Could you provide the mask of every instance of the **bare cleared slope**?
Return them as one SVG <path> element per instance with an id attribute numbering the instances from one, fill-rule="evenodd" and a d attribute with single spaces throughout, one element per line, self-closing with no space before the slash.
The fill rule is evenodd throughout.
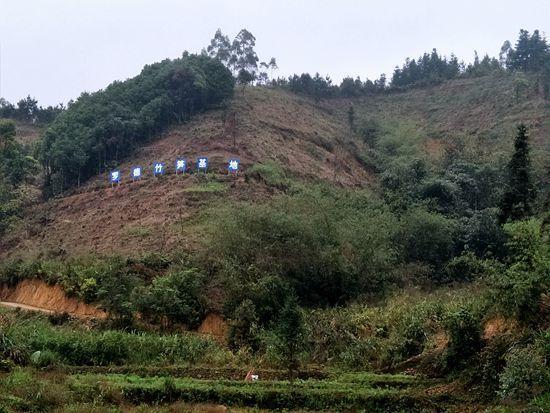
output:
<path id="1" fill-rule="evenodd" d="M 368 185 L 371 176 L 346 148 L 346 127 L 337 116 L 308 100 L 283 91 L 263 88 L 248 88 L 244 94 L 239 90 L 229 112 L 236 115 L 236 143 L 234 147 L 231 129 L 222 120 L 222 111 L 212 111 L 199 116 L 189 123 L 175 127 L 165 135 L 143 147 L 130 159 L 119 165 L 124 178 L 120 186 L 111 189 L 107 175 L 99 176 L 63 197 L 46 202 L 29 211 L 20 230 L 3 239 L 1 256 L 29 256 L 42 252 L 51 255 L 99 253 L 106 254 L 137 254 L 147 251 L 165 252 L 177 245 L 188 245 L 193 243 L 194 234 L 186 234 L 182 227 L 203 205 L 225 199 L 257 200 L 270 196 L 269 189 L 257 182 L 246 182 L 243 173 L 236 177 L 226 175 L 226 163 L 229 158 L 238 157 L 244 170 L 256 163 L 275 161 L 283 165 L 291 174 L 307 179 L 319 179 L 343 186 L 356 187 Z M 196 176 L 176 176 L 172 174 L 156 178 L 152 177 L 151 166 L 153 162 L 162 161 L 173 170 L 173 162 L 177 157 L 185 156 L 190 162 L 203 155 L 209 157 L 211 175 L 209 183 Z M 132 183 L 129 178 L 130 168 L 137 164 L 148 169 L 142 181 Z"/>

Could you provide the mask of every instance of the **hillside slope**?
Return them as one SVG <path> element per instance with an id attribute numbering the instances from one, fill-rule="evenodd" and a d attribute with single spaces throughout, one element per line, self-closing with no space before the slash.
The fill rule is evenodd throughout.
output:
<path id="1" fill-rule="evenodd" d="M 255 164 L 276 161 L 292 176 L 311 181 L 317 180 L 348 187 L 365 187 L 375 182 L 375 176 L 362 156 L 371 144 L 363 135 L 364 124 L 376 124 L 379 148 L 393 158 L 401 155 L 425 157 L 436 165 L 441 163 L 447 149 L 455 148 L 465 157 L 480 162 L 505 162 L 511 150 L 515 124 L 522 121 L 530 125 L 533 139 L 533 159 L 539 172 L 547 168 L 550 130 L 550 105 L 531 89 L 518 89 L 515 76 L 505 76 L 455 80 L 433 87 L 358 99 L 329 100 L 316 104 L 310 100 L 284 91 L 262 88 L 248 88 L 243 95 L 239 89 L 228 113 L 236 113 L 236 147 L 220 110 L 203 113 L 189 123 L 172 128 L 168 133 L 143 147 L 120 166 L 124 179 L 119 187 L 111 188 L 106 175 L 97 177 L 62 197 L 39 205 L 27 212 L 24 225 L 1 241 L 1 256 L 68 255 L 89 253 L 114 254 L 138 254 L 148 251 L 168 252 L 175 246 L 192 247 L 200 235 L 188 224 L 197 213 L 206 207 L 234 200 L 258 201 L 271 196 L 275 190 L 258 181 L 245 179 L 243 172 L 237 177 L 227 176 L 226 163 L 229 158 L 239 157 L 243 171 Z M 206 178 L 194 175 L 151 177 L 151 163 L 163 161 L 171 168 L 176 157 L 184 156 L 191 162 L 202 155 L 210 157 L 210 172 Z M 130 167 L 138 165 L 148 169 L 142 181 L 130 183 Z M 355 133 L 350 132 L 346 114 L 351 104 L 354 108 L 358 127 Z"/>
<path id="2" fill-rule="evenodd" d="M 255 163 L 274 161 L 282 165 L 292 175 L 311 180 L 322 180 L 342 186 L 366 186 L 372 178 L 344 146 L 346 128 L 338 117 L 306 100 L 286 92 L 261 88 L 246 89 L 244 96 L 239 92 L 228 112 L 236 112 L 236 147 L 222 120 L 222 111 L 214 111 L 203 114 L 186 124 L 174 127 L 165 135 L 143 147 L 132 158 L 118 166 L 125 178 L 119 186 L 111 189 L 107 175 L 99 176 L 64 196 L 39 205 L 29 211 L 20 230 L 2 240 L 2 255 L 22 256 L 44 252 L 48 254 L 111 253 L 140 253 L 146 251 L 163 251 L 177 245 L 190 243 L 189 234 L 182 234 L 181 225 L 196 213 L 202 205 L 226 199 L 257 200 L 268 194 L 266 187 L 258 182 L 245 182 L 244 175 L 227 176 L 227 159 L 239 157 L 243 171 Z M 207 177 L 193 175 L 175 176 L 170 173 L 153 179 L 150 166 L 154 162 L 163 161 L 172 171 L 174 159 L 185 156 L 190 164 L 199 156 L 209 156 L 209 173 Z M 148 170 L 140 182 L 129 182 L 130 167 L 140 165 Z"/>
<path id="3" fill-rule="evenodd" d="M 537 91 L 535 84 L 536 80 L 523 74 L 515 73 L 452 80 L 435 86 L 352 100 L 335 100 L 329 104 L 340 113 L 341 118 L 345 116 L 350 104 L 354 107 L 359 126 L 363 122 L 373 122 L 380 128 L 380 135 L 401 135 L 408 145 L 416 145 L 436 159 L 441 158 L 445 148 L 455 147 L 466 157 L 478 162 L 493 161 L 502 156 L 507 158 L 512 148 L 517 124 L 523 121 L 529 128 L 529 133 L 532 139 L 533 156 L 539 167 L 543 167 L 550 150 L 550 102 L 544 99 Z"/>

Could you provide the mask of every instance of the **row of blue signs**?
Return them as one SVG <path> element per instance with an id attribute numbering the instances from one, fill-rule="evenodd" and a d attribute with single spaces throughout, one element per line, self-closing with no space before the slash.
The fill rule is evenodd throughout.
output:
<path id="1" fill-rule="evenodd" d="M 175 161 L 175 173 L 185 173 L 188 167 L 187 159 L 180 158 Z M 199 157 L 196 162 L 196 171 L 206 171 L 208 168 L 208 157 Z M 153 175 L 155 176 L 164 174 L 166 170 L 166 165 L 162 162 L 157 162 L 153 164 Z M 238 172 L 240 161 L 237 159 L 229 159 L 227 168 L 229 172 Z M 131 176 L 133 180 L 137 180 L 141 179 L 143 172 L 143 168 L 139 166 L 132 167 Z M 120 170 L 113 170 L 110 174 L 110 183 L 120 183 L 122 176 Z"/>

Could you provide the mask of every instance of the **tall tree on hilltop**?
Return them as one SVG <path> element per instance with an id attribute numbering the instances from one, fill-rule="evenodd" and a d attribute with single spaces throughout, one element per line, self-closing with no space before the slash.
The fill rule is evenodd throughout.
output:
<path id="1" fill-rule="evenodd" d="M 245 29 L 242 29 L 235 38 L 232 44 L 232 55 L 229 64 L 237 75 L 237 82 L 243 85 L 243 93 L 245 85 L 246 85 L 252 82 L 256 79 L 259 59 L 255 51 L 255 42 L 256 40 L 252 33 Z"/>
<path id="2" fill-rule="evenodd" d="M 218 28 L 214 36 L 206 50 L 208 55 L 211 57 L 219 60 L 227 66 L 231 58 L 232 53 L 231 46 L 228 36 L 224 35 L 219 28 Z"/>
<path id="3" fill-rule="evenodd" d="M 515 138 L 514 146 L 515 148 L 514 153 L 507 167 L 508 173 L 508 183 L 500 207 L 501 211 L 500 218 L 500 222 L 506 222 L 510 220 L 519 220 L 529 216 L 532 212 L 532 204 L 534 200 L 535 194 L 531 176 L 530 149 L 528 142 L 527 127 L 523 124 L 518 125 L 518 132 Z"/>
<path id="4" fill-rule="evenodd" d="M 543 70 L 544 66 L 550 59 L 550 47 L 544 37 L 540 35 L 539 31 L 535 30 L 531 36 L 527 30 L 521 30 L 514 49 L 505 44 L 502 48 L 507 50 L 507 61 L 506 59 L 507 68 L 511 70 L 532 71 L 537 72 Z"/>

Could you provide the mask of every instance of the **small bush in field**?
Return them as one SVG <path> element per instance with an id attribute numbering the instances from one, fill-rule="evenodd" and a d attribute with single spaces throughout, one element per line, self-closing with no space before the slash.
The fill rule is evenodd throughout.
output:
<path id="1" fill-rule="evenodd" d="M 30 355 L 30 359 L 32 363 L 35 367 L 44 368 L 52 367 L 58 363 L 58 358 L 57 354 L 51 351 L 47 350 L 37 351 Z"/>
<path id="2" fill-rule="evenodd" d="M 500 388 L 498 393 L 503 399 L 520 400 L 528 400 L 543 393 L 550 388 L 550 373 L 545 359 L 535 346 L 531 345 L 526 347 L 513 348 L 505 357 L 506 365 L 499 377 Z"/>
<path id="3" fill-rule="evenodd" d="M 252 350 L 257 350 L 258 346 L 259 321 L 254 303 L 248 299 L 244 299 L 241 303 L 235 310 L 230 325 L 228 340 L 230 348 L 235 351 L 241 348 L 248 348 Z"/>
<path id="4" fill-rule="evenodd" d="M 472 281 L 481 277 L 486 273 L 488 264 L 487 262 L 476 257 L 474 253 L 470 252 L 466 252 L 461 255 L 452 259 L 445 265 L 444 274 L 444 281 L 449 282 L 459 282 Z"/>
<path id="5" fill-rule="evenodd" d="M 247 180 L 252 179 L 264 182 L 266 185 L 282 189 L 288 188 L 290 181 L 282 167 L 275 162 L 267 161 L 269 162 L 255 164 L 248 168 L 245 176 Z"/>
<path id="6" fill-rule="evenodd" d="M 197 327 L 203 318 L 205 310 L 205 306 L 201 298 L 201 294 L 205 279 L 203 275 L 194 269 L 188 269 L 163 276 L 155 278 L 150 286 L 138 288 L 133 295 L 134 299 L 137 303 L 137 307 L 143 316 L 157 322 L 166 317 L 170 322 L 175 323 L 184 324 L 191 328 Z"/>
<path id="7" fill-rule="evenodd" d="M 480 320 L 474 313 L 472 309 L 467 307 L 463 307 L 446 315 L 444 322 L 445 328 L 449 336 L 449 344 L 444 354 L 444 365 L 447 370 L 454 370 L 463 366 L 469 358 L 478 352 L 482 345 Z"/>

